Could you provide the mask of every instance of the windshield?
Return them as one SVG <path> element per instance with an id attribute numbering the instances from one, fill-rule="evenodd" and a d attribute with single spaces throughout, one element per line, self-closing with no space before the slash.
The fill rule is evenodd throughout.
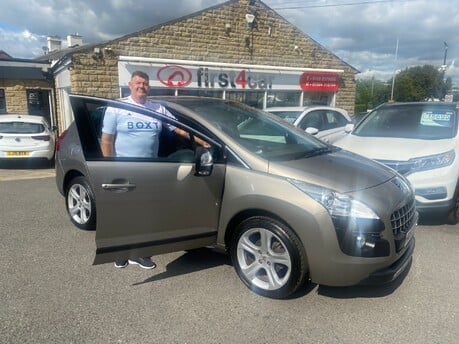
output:
<path id="1" fill-rule="evenodd" d="M 288 122 L 291 124 L 293 124 L 300 115 L 301 115 L 303 111 L 275 111 L 271 112 L 271 113 Z"/>
<path id="2" fill-rule="evenodd" d="M 297 159 L 311 156 L 319 154 L 324 154 L 336 148 L 328 145 L 309 135 L 302 132 L 269 114 L 256 109 L 236 102 L 213 101 L 187 102 L 183 104 L 193 110 L 220 130 L 231 137 L 235 142 L 251 152 L 269 160 L 281 161 Z"/>
<path id="3" fill-rule="evenodd" d="M 45 129 L 43 125 L 41 124 L 36 123 L 18 122 L 0 122 L 0 133 L 9 134 L 33 134 L 42 133 Z"/>
<path id="4" fill-rule="evenodd" d="M 422 104 L 412 104 L 408 105 L 404 105 L 383 107 L 372 112 L 355 128 L 353 134 L 359 136 L 393 137 L 402 138 L 411 138 L 429 140 L 446 139 L 455 137 L 457 129 L 457 114 L 454 107 L 439 106 Z"/>

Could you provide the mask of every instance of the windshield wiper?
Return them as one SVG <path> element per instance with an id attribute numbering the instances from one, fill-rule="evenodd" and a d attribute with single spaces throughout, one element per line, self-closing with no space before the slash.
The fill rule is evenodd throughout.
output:
<path id="1" fill-rule="evenodd" d="M 316 148 L 312 150 L 305 152 L 302 153 L 297 156 L 296 159 L 307 158 L 327 154 L 341 149 L 338 147 L 327 146 L 327 147 Z"/>

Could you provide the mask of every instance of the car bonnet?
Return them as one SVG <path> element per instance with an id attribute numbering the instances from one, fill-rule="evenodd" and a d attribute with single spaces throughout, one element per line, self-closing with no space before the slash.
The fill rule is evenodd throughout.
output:
<path id="1" fill-rule="evenodd" d="M 405 161 L 414 158 L 444 153 L 454 148 L 456 139 L 432 140 L 407 139 L 403 138 L 374 137 L 362 137 L 350 134 L 333 144 L 371 159 L 382 160 L 390 160 Z"/>
<path id="2" fill-rule="evenodd" d="M 317 156 L 295 160 L 269 163 L 269 173 L 300 180 L 313 184 L 325 187 L 343 193 L 355 192 L 377 186 L 386 182 L 397 175 L 395 171 L 381 164 L 353 153 L 342 150 L 338 150 L 333 152 Z"/>

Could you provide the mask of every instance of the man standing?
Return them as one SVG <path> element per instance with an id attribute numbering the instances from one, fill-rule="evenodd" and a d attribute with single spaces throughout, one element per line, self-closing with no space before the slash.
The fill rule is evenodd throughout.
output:
<path id="1" fill-rule="evenodd" d="M 153 118 L 130 111 L 121 109 L 107 108 L 104 117 L 101 140 L 101 148 L 104 156 L 130 157 L 158 157 L 159 137 L 163 125 L 161 121 Z M 141 71 L 133 72 L 129 83 L 130 95 L 125 101 L 135 105 L 144 107 L 169 116 L 173 117 L 162 105 L 151 102 L 147 98 L 149 91 L 149 78 L 147 74 Z M 115 262 L 115 267 L 119 268 L 123 268 L 130 264 L 138 265 L 145 269 L 153 269 L 157 265 L 148 257 L 135 257 L 128 260 Z M 179 131 L 179 135 L 185 132 L 167 124 L 169 130 Z"/>

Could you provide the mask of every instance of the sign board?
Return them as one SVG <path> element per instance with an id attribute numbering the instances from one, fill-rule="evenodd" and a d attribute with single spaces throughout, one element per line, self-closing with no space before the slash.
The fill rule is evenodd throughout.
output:
<path id="1" fill-rule="evenodd" d="M 229 66 L 207 65 L 196 62 L 188 64 L 184 63 L 147 63 L 127 61 L 118 61 L 120 86 L 127 86 L 131 75 L 136 70 L 141 70 L 149 75 L 151 87 L 184 88 L 215 90 L 297 90 L 335 92 L 339 89 L 339 74 L 335 72 L 289 70 L 275 69 L 275 67 L 265 68 L 255 66 L 248 68 L 242 64 L 240 68 L 236 65 Z"/>

